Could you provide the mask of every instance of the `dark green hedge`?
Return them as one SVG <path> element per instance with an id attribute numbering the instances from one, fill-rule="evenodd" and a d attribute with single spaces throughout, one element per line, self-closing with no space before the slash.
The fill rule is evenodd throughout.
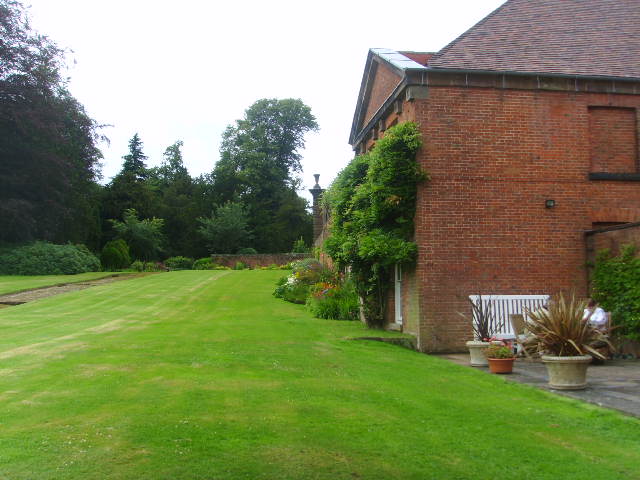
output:
<path id="1" fill-rule="evenodd" d="M 31 244 L 4 251 L 0 256 L 0 274 L 9 275 L 45 275 L 74 274 L 100 270 L 100 260 L 93 254 L 83 245 L 75 245 L 71 244 L 61 245 L 52 244 L 47 242 L 36 242 Z"/>
<path id="2" fill-rule="evenodd" d="M 131 263 L 129 248 L 125 241 L 121 239 L 117 239 L 109 242 L 103 248 L 100 258 L 103 270 L 108 271 L 121 270 L 129 267 Z"/>

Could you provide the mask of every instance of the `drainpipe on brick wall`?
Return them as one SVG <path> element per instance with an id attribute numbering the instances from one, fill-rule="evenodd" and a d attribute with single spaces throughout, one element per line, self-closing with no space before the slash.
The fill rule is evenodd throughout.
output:
<path id="1" fill-rule="evenodd" d="M 313 188 L 309 190 L 313 198 L 313 238 L 314 242 L 321 234 L 323 229 L 323 225 L 322 210 L 320 202 L 321 196 L 324 191 L 319 184 L 319 174 L 314 174 L 315 184 Z"/>

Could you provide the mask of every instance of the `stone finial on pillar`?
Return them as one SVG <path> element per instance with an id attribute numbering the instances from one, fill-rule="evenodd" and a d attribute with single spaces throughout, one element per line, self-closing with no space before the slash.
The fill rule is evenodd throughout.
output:
<path id="1" fill-rule="evenodd" d="M 321 195 L 324 191 L 319 184 L 319 174 L 314 174 L 315 184 L 313 188 L 309 190 L 313 198 L 313 205 L 312 209 L 313 215 L 313 236 L 314 242 L 321 235 L 323 228 L 322 208 L 320 203 Z"/>

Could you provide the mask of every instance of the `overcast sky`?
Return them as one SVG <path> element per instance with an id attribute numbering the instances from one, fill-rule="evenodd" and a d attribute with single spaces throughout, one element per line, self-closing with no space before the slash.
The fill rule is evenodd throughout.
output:
<path id="1" fill-rule="evenodd" d="M 90 116 L 102 124 L 111 124 L 102 131 L 111 140 L 110 145 L 102 144 L 104 183 L 118 172 L 130 138 L 138 131 L 150 166 L 159 165 L 165 148 L 177 140 L 182 140 L 185 163 L 192 175 L 210 172 L 217 160 L 221 133 L 227 125 L 242 117 L 244 110 L 259 98 L 299 98 L 310 106 L 320 125 L 319 133 L 308 134 L 303 163 L 303 184 L 307 189 L 313 185 L 312 173 L 321 173 L 321 186 L 326 186 L 354 155 L 347 142 L 368 49 L 382 47 L 398 50 L 437 51 L 500 5 L 504 0 L 401 1 L 353 0 L 313 2 L 276 0 L 223 2 L 199 0 L 166 1 L 158 0 L 23 0 L 30 8 L 33 28 L 74 52 L 70 56 L 70 91 L 85 107 Z"/>

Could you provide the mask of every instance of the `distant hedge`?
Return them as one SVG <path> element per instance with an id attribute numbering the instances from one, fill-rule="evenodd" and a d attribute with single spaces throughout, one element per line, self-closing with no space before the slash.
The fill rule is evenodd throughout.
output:
<path id="1" fill-rule="evenodd" d="M 164 261 L 165 266 L 170 270 L 188 270 L 192 269 L 193 262 L 195 261 L 191 258 L 180 256 L 172 257 Z"/>
<path id="2" fill-rule="evenodd" d="M 75 245 L 71 244 L 61 245 L 52 244 L 47 242 L 35 242 L 35 243 L 3 251 L 0 255 L 0 274 L 9 275 L 47 275 L 74 274 L 100 270 L 100 260 L 83 245 Z"/>
<path id="3" fill-rule="evenodd" d="M 100 260 L 104 271 L 111 271 L 124 269 L 130 266 L 131 260 L 129 248 L 125 241 L 121 239 L 117 239 L 109 242 L 105 245 L 102 251 Z"/>

